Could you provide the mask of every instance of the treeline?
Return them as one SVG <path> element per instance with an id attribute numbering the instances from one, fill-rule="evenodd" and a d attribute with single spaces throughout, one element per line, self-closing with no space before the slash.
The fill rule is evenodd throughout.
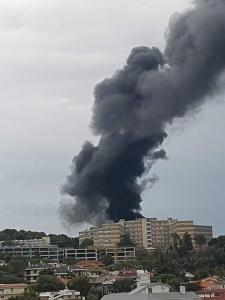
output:
<path id="1" fill-rule="evenodd" d="M 23 230 L 9 229 L 5 229 L 1 231 L 0 232 L 0 241 L 4 241 L 19 240 L 36 239 L 40 239 L 43 237 L 48 236 L 43 232 L 37 232 L 28 230 L 28 231 Z"/>
<path id="2" fill-rule="evenodd" d="M 189 282 L 190 279 L 185 276 L 188 272 L 193 275 L 192 280 L 196 280 L 215 275 L 225 279 L 225 236 L 219 236 L 218 238 L 214 238 L 207 243 L 205 239 L 201 236 L 197 236 L 194 240 L 195 245 L 193 245 L 193 241 L 187 233 L 181 237 L 175 234 L 173 235 L 171 243 L 168 249 L 162 250 L 158 249 L 149 253 L 147 250 L 136 248 L 136 261 L 134 262 L 113 264 L 105 267 L 106 269 L 111 271 L 120 270 L 124 268 L 131 268 L 135 267 L 141 269 L 148 270 L 152 275 L 151 282 L 161 282 L 169 284 L 174 291 L 179 290 L 180 283 L 186 283 L 187 289 L 192 290 L 198 290 L 199 286 L 195 283 L 195 284 Z"/>
<path id="3" fill-rule="evenodd" d="M 213 239 L 207 244 L 202 245 L 199 239 L 199 247 L 197 250 L 193 246 L 191 237 L 186 233 L 182 238 L 177 235 L 174 235 L 170 246 L 166 251 L 157 250 L 149 254 L 146 250 L 141 251 L 137 251 L 137 263 L 142 267 L 150 271 L 155 275 L 153 280 L 164 282 L 169 284 L 176 288 L 178 287 L 180 283 L 188 280 L 184 275 L 188 272 L 194 275 L 194 279 L 201 279 L 211 275 L 211 276 L 216 275 L 220 277 L 225 277 L 225 236 L 221 236 Z"/>
<path id="4" fill-rule="evenodd" d="M 64 234 L 50 234 L 48 235 L 44 232 L 39 232 L 33 231 L 27 230 L 29 231 L 23 230 L 9 229 L 5 229 L 1 231 L 0 232 L 0 241 L 4 241 L 3 245 L 10 245 L 13 240 L 23 240 L 36 239 L 40 239 L 44 237 L 50 237 L 51 244 L 55 244 L 59 247 L 71 247 L 78 248 L 79 246 L 79 239 L 76 237 L 70 237 Z"/>

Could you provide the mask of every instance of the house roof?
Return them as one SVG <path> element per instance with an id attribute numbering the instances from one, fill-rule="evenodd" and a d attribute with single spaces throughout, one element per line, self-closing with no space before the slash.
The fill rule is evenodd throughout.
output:
<path id="1" fill-rule="evenodd" d="M 118 277 L 127 278 L 132 278 L 130 277 L 135 278 L 137 277 L 137 270 L 135 269 L 123 269 L 122 271 L 121 269 L 118 273 Z"/>
<path id="2" fill-rule="evenodd" d="M 89 283 L 92 284 L 108 284 L 105 282 L 109 282 L 109 280 L 111 285 L 111 281 L 114 280 L 115 280 L 115 276 L 111 275 L 107 276 L 101 277 L 90 278 Z"/>
<path id="3" fill-rule="evenodd" d="M 86 260 L 81 260 L 83 261 L 78 261 L 76 264 L 77 266 L 87 268 L 99 268 L 103 266 L 104 266 L 104 264 L 98 261 L 94 261 L 88 260 L 90 261 Z"/>
<path id="4" fill-rule="evenodd" d="M 67 274 L 71 272 L 71 270 L 69 266 L 62 266 L 55 268 L 54 271 L 55 274 Z"/>
<path id="5" fill-rule="evenodd" d="M 186 294 L 182 294 L 178 292 L 173 292 L 169 293 L 159 293 L 141 294 L 137 294 L 131 295 L 128 293 L 122 293 L 105 295 L 102 299 L 103 300 L 199 300 L 200 298 L 198 295 L 193 292 L 187 292 Z"/>
<path id="6" fill-rule="evenodd" d="M 149 283 L 148 282 L 147 287 L 152 288 L 150 287 L 160 286 L 164 286 L 165 288 L 165 286 L 169 288 L 171 288 L 168 284 L 164 283 L 161 283 L 157 282 L 155 283 Z"/>
<path id="7" fill-rule="evenodd" d="M 14 288 L 28 288 L 29 286 L 28 284 L 22 283 L 15 283 L 13 284 L 0 284 L 0 289 L 4 289 L 11 288 L 9 289 Z"/>
<path id="8" fill-rule="evenodd" d="M 152 288 L 156 286 L 160 286 L 165 288 L 165 287 L 169 289 L 171 288 L 168 284 L 158 283 L 149 283 L 147 284 L 146 284 L 139 286 L 135 289 L 130 292 L 129 295 L 137 294 L 142 292 L 143 291 L 147 289 Z"/>
<path id="9" fill-rule="evenodd" d="M 29 270 L 35 270 L 39 269 L 40 270 L 45 270 L 50 268 L 52 267 L 47 264 L 34 264 L 36 265 L 31 265 L 26 267 L 25 269 L 26 271 Z"/>
<path id="10" fill-rule="evenodd" d="M 191 281 L 191 283 L 198 284 L 201 289 L 206 289 L 213 285 L 214 284 L 218 282 L 218 279 L 213 277 L 209 277 L 199 280 Z"/>

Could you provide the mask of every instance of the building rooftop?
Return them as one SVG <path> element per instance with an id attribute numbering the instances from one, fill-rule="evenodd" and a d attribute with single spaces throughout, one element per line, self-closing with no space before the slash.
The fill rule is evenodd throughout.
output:
<path id="1" fill-rule="evenodd" d="M 52 267 L 47 264 L 32 264 L 34 265 L 30 265 L 25 268 L 26 271 L 31 270 L 37 270 L 38 269 L 42 270 L 43 269 L 48 269 Z"/>
<path id="2" fill-rule="evenodd" d="M 129 295 L 140 294 L 140 293 L 144 294 L 142 293 L 148 294 L 152 292 L 149 292 L 149 289 L 151 289 L 155 287 L 160 287 L 161 289 L 161 290 L 157 292 L 161 293 L 159 292 L 164 293 L 169 293 L 170 288 L 171 288 L 168 284 L 160 283 L 146 283 L 148 284 L 144 283 L 146 284 L 142 284 L 130 292 L 129 291 Z"/>
<path id="3" fill-rule="evenodd" d="M 22 283 L 14 283 L 12 284 L 0 284 L 0 289 L 5 289 L 10 288 L 8 289 L 15 288 L 28 288 L 29 286 L 28 284 Z"/>
<path id="4" fill-rule="evenodd" d="M 181 292 L 172 292 L 168 293 L 160 293 L 140 294 L 134 294 L 132 295 L 128 293 L 121 293 L 105 295 L 102 299 L 103 300 L 199 300 L 200 298 L 198 295 L 193 292 L 187 292 L 184 294 L 179 293 Z"/>

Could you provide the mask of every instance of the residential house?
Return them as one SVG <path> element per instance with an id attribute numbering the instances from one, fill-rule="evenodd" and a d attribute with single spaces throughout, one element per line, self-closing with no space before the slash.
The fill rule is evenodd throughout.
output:
<path id="1" fill-rule="evenodd" d="M 40 276 L 41 272 L 46 271 L 51 268 L 50 267 L 48 264 L 44 264 L 40 263 L 41 264 L 30 265 L 26 268 L 24 270 L 24 280 L 29 284 L 31 284 L 36 283 L 36 282 Z"/>
<path id="2" fill-rule="evenodd" d="M 77 264 L 73 265 L 69 265 L 71 266 L 63 265 L 54 269 L 54 273 L 57 278 L 63 281 L 66 286 L 69 280 L 73 276 L 84 276 L 90 278 L 97 278 L 103 275 L 103 273 L 106 273 L 99 267 L 95 267 L 95 264 L 91 265 L 90 263 L 89 268 L 85 267 L 80 266 L 82 265 Z M 87 264 L 83 264 L 87 266 L 89 265 Z"/>
<path id="3" fill-rule="evenodd" d="M 23 283 L 18 283 L 14 284 L 0 284 L 0 299 L 6 300 L 14 296 L 14 297 L 22 294 L 28 289 L 28 285 Z"/>
<path id="4" fill-rule="evenodd" d="M 225 289 L 206 289 L 208 290 L 204 290 L 197 292 L 197 293 L 202 300 L 209 300 L 207 299 L 214 300 L 225 300 Z"/>
<path id="5" fill-rule="evenodd" d="M 196 293 L 192 292 L 186 292 L 184 288 L 181 288 L 180 292 L 162 292 L 164 293 L 159 292 L 153 293 L 151 288 L 149 289 L 144 289 L 146 290 L 141 289 L 137 290 L 136 288 L 136 292 L 133 291 L 129 293 L 123 293 L 111 294 L 103 296 L 102 300 L 170 300 L 174 299 L 179 300 L 200 300 L 200 298 Z"/>
<path id="6" fill-rule="evenodd" d="M 170 286 L 168 284 L 158 283 L 147 283 L 149 284 L 144 284 L 140 285 L 135 289 L 130 292 L 129 291 L 129 295 L 144 294 L 150 294 L 161 293 L 159 294 L 169 293 L 170 291 Z"/>
<path id="7" fill-rule="evenodd" d="M 39 299 L 42 300 L 81 300 L 81 297 L 80 292 L 73 290 L 64 289 L 57 292 L 44 292 L 39 294 Z"/>

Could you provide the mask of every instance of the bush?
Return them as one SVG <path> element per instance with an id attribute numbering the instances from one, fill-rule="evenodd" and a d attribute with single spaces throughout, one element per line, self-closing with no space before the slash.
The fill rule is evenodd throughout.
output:
<path id="1" fill-rule="evenodd" d="M 50 275 L 43 275 L 41 276 L 40 276 L 35 285 L 34 288 L 37 292 L 45 292 L 50 291 L 48 292 L 54 291 L 58 291 L 64 289 L 65 287 L 64 283 L 60 280 L 55 277 L 56 276 Z"/>
<path id="2" fill-rule="evenodd" d="M 90 289 L 89 279 L 83 276 L 78 276 L 80 277 L 75 277 L 71 279 L 68 283 L 68 288 L 74 290 L 79 291 L 81 295 L 86 297 Z"/>

